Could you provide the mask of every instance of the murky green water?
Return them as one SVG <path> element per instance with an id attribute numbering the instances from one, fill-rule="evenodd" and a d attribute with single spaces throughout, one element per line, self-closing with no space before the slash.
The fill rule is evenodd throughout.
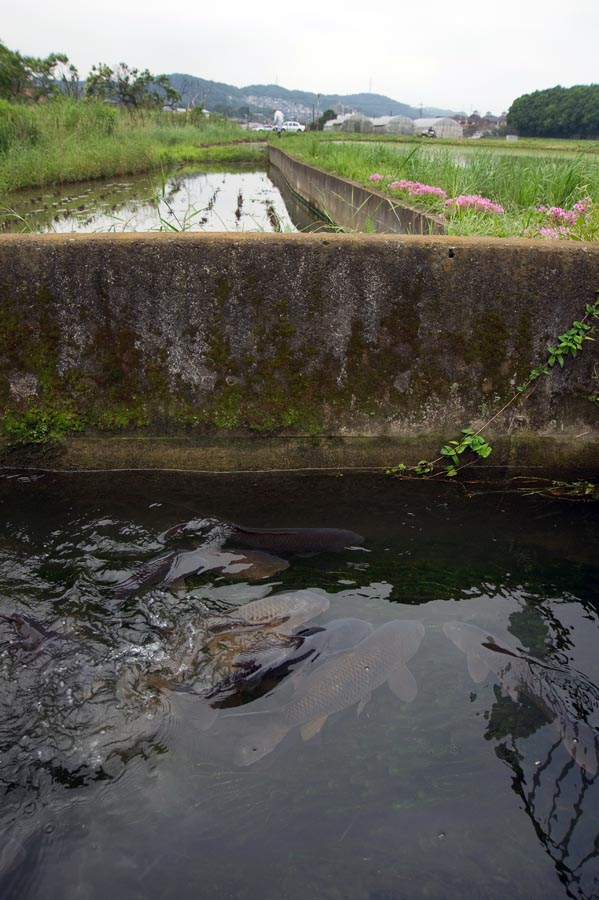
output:
<path id="1" fill-rule="evenodd" d="M 312 230 L 318 227 L 315 216 L 292 195 L 285 183 L 263 170 L 233 169 L 226 171 L 175 172 L 163 179 L 156 173 L 45 188 L 36 188 L 3 198 L 0 204 L 0 232 L 32 231 L 46 233 L 106 233 L 166 231 L 292 232 L 298 230 Z"/>
<path id="2" fill-rule="evenodd" d="M 592 898 L 599 890 L 599 830 L 595 743 L 583 769 L 573 757 L 596 736 L 599 675 L 598 506 L 500 490 L 469 496 L 458 486 L 400 482 L 373 475 L 34 474 L 5 471 L 0 479 L 0 897 L 36 900 L 233 897 L 243 900 L 318 898 Z M 351 618 L 350 641 L 280 668 L 234 670 L 234 689 L 216 709 L 207 700 L 223 635 L 238 634 L 244 605 L 261 599 L 307 596 L 319 597 L 321 611 L 286 635 L 302 632 L 303 650 L 339 629 L 338 620 Z M 295 699 L 331 689 L 331 676 L 392 628 L 417 636 L 404 660 L 403 647 L 364 666 L 364 685 L 339 678 L 343 701 L 323 721 L 291 716 Z M 271 529 L 294 527 L 348 529 L 364 538 L 300 551 L 282 548 L 276 535 L 269 550 L 237 550 L 222 522 Z M 243 573 L 224 572 L 222 554 L 261 553 Z M 192 552 L 211 564 L 179 580 Z M 378 664 L 389 669 L 381 685 L 364 686 Z M 280 569 L 261 579 L 256 568 L 275 556 Z M 468 659 L 463 649 L 478 627 L 484 635 Z M 249 761 L 240 751 L 266 743 L 266 753 Z M 287 723 L 278 744 L 264 739 L 283 721 Z M 239 624 L 222 627 L 222 616 L 230 615 Z M 167 555 L 169 575 L 155 563 Z M 272 653 L 271 642 L 249 654 Z"/>

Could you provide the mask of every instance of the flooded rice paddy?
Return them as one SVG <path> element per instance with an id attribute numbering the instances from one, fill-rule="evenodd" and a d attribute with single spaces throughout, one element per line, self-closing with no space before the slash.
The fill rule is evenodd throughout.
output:
<path id="1" fill-rule="evenodd" d="M 164 178 L 155 173 L 116 179 L 32 189 L 4 198 L 0 208 L 0 232 L 93 233 L 210 231 L 247 232 L 293 232 L 299 230 L 313 230 L 322 225 L 314 214 L 294 197 L 280 177 L 274 172 L 229 169 L 225 171 L 176 172 Z"/>
<path id="2" fill-rule="evenodd" d="M 51 900 L 232 897 L 248 900 L 318 898 L 592 898 L 599 891 L 599 742 L 599 521 L 597 505 L 497 489 L 471 495 L 459 486 L 399 482 L 378 475 L 93 473 L 65 475 L 4 470 L 0 475 L 0 890 L 3 900 Z"/>

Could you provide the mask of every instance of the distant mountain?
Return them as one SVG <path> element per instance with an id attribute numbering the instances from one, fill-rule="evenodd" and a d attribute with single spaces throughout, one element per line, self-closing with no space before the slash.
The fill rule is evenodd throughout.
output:
<path id="1" fill-rule="evenodd" d="M 340 112 L 356 111 L 371 117 L 386 115 L 403 115 L 413 119 L 425 116 L 455 115 L 455 111 L 430 107 L 414 107 L 380 94 L 364 93 L 346 95 L 330 94 L 318 94 L 297 90 L 291 90 L 274 84 L 262 85 L 256 84 L 239 88 L 229 84 L 216 82 L 185 74 L 176 73 L 168 76 L 174 88 L 181 92 L 184 106 L 203 104 L 208 111 L 221 112 L 229 116 L 270 117 L 274 108 L 280 108 L 287 117 L 306 122 L 330 108 Z"/>

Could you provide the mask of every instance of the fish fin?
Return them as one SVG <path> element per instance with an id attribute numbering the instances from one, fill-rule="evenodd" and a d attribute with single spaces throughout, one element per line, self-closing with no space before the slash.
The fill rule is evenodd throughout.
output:
<path id="1" fill-rule="evenodd" d="M 212 708 L 204 697 L 200 697 L 196 694 L 176 691 L 171 691 L 169 695 L 169 703 L 173 717 L 179 722 L 193 722 L 194 727 L 201 731 L 207 731 L 213 726 L 221 711 L 217 708 Z"/>
<path id="2" fill-rule="evenodd" d="M 475 683 L 479 683 L 483 682 L 489 673 L 489 668 L 487 664 L 479 655 L 472 653 L 467 653 L 467 665 L 468 671 L 472 679 Z"/>
<path id="3" fill-rule="evenodd" d="M 365 707 L 372 697 L 370 693 L 364 697 L 358 704 L 356 714 L 359 718 Z"/>
<path id="4" fill-rule="evenodd" d="M 301 727 L 300 732 L 303 740 L 306 741 L 310 739 L 320 732 L 320 731 L 329 716 L 323 715 L 312 720 Z"/>
<path id="5" fill-rule="evenodd" d="M 279 573 L 289 568 L 289 562 L 273 554 L 255 550 L 248 550 L 236 556 L 232 560 L 222 571 L 232 577 L 243 577 L 250 581 L 258 581 Z"/>
<path id="6" fill-rule="evenodd" d="M 213 726 L 220 714 L 220 708 L 214 708 L 206 703 L 199 704 L 195 712 L 194 725 L 202 732 L 208 731 Z"/>
<path id="7" fill-rule="evenodd" d="M 567 751 L 574 761 L 586 772 L 593 775 L 597 774 L 599 767 L 599 734 L 584 721 L 574 721 L 568 717 L 562 716 L 559 723 L 562 741 Z"/>
<path id="8" fill-rule="evenodd" d="M 405 702 L 412 702 L 415 698 L 417 694 L 417 684 L 415 678 L 405 665 L 401 665 L 389 674 L 387 682 L 391 690 L 397 697 Z"/>

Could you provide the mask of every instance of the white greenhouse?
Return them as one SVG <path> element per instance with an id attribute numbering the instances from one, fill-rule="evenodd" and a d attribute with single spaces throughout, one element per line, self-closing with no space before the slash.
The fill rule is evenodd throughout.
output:
<path id="1" fill-rule="evenodd" d="M 463 129 L 461 125 L 453 119 L 449 117 L 438 117 L 434 118 L 419 118 L 414 121 L 415 134 L 418 135 L 428 132 L 429 129 L 433 129 L 436 137 L 443 138 L 461 138 L 463 135 Z"/>
<path id="2" fill-rule="evenodd" d="M 389 134 L 399 134 L 410 135 L 414 134 L 414 121 L 408 117 L 400 115 L 394 116 L 383 116 L 372 119 L 373 129 L 374 133 Z"/>

